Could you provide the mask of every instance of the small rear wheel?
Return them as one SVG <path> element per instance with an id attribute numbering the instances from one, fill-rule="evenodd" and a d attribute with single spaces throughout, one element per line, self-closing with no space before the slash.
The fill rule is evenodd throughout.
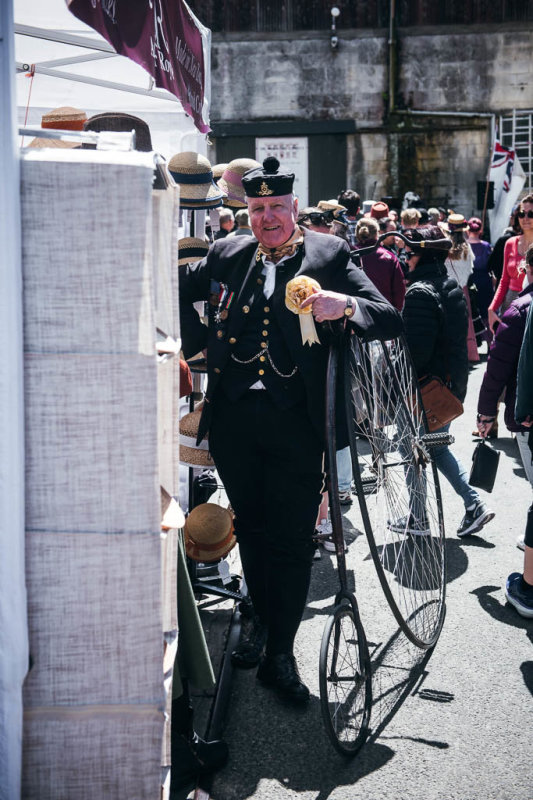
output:
<path id="1" fill-rule="evenodd" d="M 371 665 L 366 638 L 355 601 L 351 603 L 346 601 L 336 607 L 332 615 L 328 618 L 323 634 L 320 653 L 319 672 L 321 710 L 326 730 L 335 748 L 344 756 L 354 756 L 363 745 L 368 735 L 372 701 L 372 686 Z"/>

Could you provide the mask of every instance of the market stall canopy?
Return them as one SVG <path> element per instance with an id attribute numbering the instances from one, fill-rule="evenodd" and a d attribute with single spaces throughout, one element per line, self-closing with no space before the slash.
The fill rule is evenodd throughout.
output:
<path id="1" fill-rule="evenodd" d="M 98 33 L 70 13 L 64 0 L 15 0 L 15 47 L 17 71 L 17 99 L 19 124 L 39 125 L 43 114 L 55 108 L 67 105 L 82 109 L 89 115 L 109 111 L 130 113 L 141 117 L 149 123 L 155 149 L 167 157 L 180 150 L 206 151 L 205 134 L 201 134 L 192 117 L 185 111 L 181 102 L 167 90 L 154 88 L 155 82 L 142 66 L 116 53 L 112 46 Z M 194 19 L 201 33 L 204 65 L 204 94 L 202 120 L 207 127 L 210 92 L 210 31 Z M 135 4 L 129 5 L 128 14 Z"/>

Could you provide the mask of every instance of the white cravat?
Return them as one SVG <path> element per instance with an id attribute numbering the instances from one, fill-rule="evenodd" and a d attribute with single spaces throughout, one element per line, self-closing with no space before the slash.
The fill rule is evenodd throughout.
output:
<path id="1" fill-rule="evenodd" d="M 263 291 L 266 299 L 270 299 L 275 289 L 276 273 L 276 268 L 284 261 L 293 256 L 283 256 L 276 264 L 266 259 L 266 256 L 263 256 L 263 268 L 262 273 L 265 277 L 264 287 Z"/>

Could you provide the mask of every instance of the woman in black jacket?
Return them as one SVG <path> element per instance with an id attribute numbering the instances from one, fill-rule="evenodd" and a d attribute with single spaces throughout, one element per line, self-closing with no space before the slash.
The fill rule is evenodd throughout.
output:
<path id="1" fill-rule="evenodd" d="M 404 231 L 410 242 L 405 249 L 408 267 L 407 286 L 403 316 L 407 340 L 419 379 L 426 376 L 438 376 L 444 381 L 459 400 L 463 401 L 466 395 L 468 375 L 467 336 L 468 324 L 468 314 L 464 294 L 454 279 L 448 277 L 445 265 L 446 251 L 421 248 L 417 243 L 427 240 L 442 239 L 442 232 L 436 225 Z M 441 446 L 432 450 L 437 467 L 449 482 L 454 490 L 463 500 L 465 507 L 465 515 L 457 531 L 460 538 L 477 532 L 494 517 L 494 513 L 487 509 L 477 493 L 468 483 L 467 473 L 448 446 Z M 449 424 L 438 431 L 448 432 Z M 413 519 L 413 528 L 417 526 L 417 521 Z"/>

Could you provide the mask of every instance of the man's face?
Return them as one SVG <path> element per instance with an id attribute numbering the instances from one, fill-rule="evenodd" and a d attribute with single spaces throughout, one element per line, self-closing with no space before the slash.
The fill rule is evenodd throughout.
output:
<path id="1" fill-rule="evenodd" d="M 233 230 L 235 224 L 233 219 L 234 218 L 231 217 L 224 219 L 220 222 L 220 227 L 230 232 Z"/>
<path id="2" fill-rule="evenodd" d="M 297 212 L 297 201 L 292 194 L 290 195 L 255 198 L 248 198 L 248 205 L 252 230 L 257 240 L 267 248 L 275 248 L 285 243 L 292 235 L 296 226 Z"/>

